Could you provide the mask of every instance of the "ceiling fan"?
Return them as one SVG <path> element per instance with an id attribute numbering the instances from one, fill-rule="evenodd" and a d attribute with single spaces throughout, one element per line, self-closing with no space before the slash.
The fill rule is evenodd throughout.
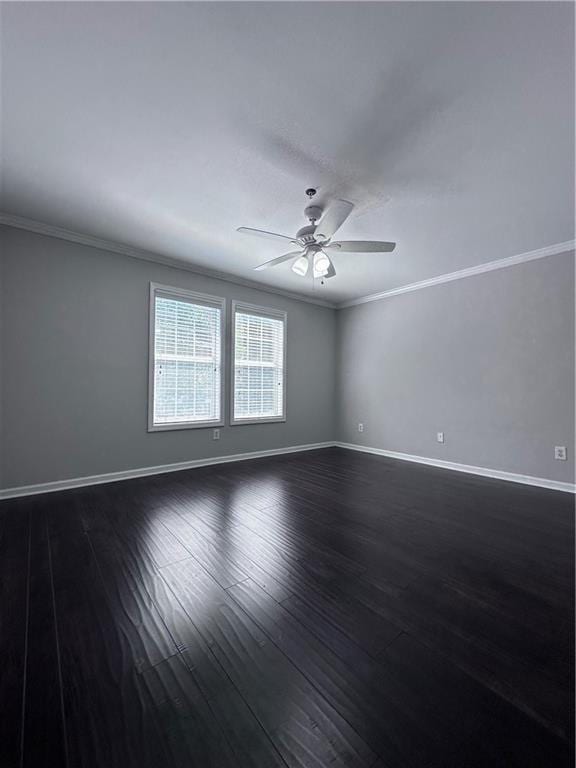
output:
<path id="1" fill-rule="evenodd" d="M 332 251 L 332 255 L 337 252 L 357 252 L 364 253 L 393 251 L 396 245 L 392 242 L 374 241 L 333 241 L 332 237 L 347 219 L 354 208 L 353 204 L 344 200 L 335 200 L 325 212 L 320 206 L 309 205 L 304 212 L 309 224 L 298 231 L 294 237 L 247 227 L 239 227 L 237 231 L 246 234 L 267 238 L 287 241 L 300 248 L 256 266 L 255 270 L 263 270 L 293 259 L 292 271 L 303 277 L 307 275 L 311 267 L 313 278 L 329 278 L 335 276 L 336 272 L 330 256 L 326 251 Z M 311 188 L 305 191 L 310 200 L 317 192 Z"/>

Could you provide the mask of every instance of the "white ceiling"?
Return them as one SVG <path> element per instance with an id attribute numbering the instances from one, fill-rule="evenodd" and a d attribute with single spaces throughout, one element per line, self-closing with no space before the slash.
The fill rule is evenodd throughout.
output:
<path id="1" fill-rule="evenodd" d="M 570 3 L 2 3 L 2 89 L 3 211 L 188 261 L 292 291 L 313 294 L 311 281 L 294 276 L 287 264 L 261 274 L 251 271 L 256 264 L 285 252 L 282 244 L 237 235 L 237 226 L 260 227 L 291 235 L 304 224 L 305 188 L 315 185 L 321 202 L 336 196 L 351 200 L 358 207 L 338 235 L 344 239 L 393 239 L 399 244 L 394 254 L 336 254 L 337 277 L 315 288 L 316 296 L 338 302 L 574 238 L 574 6 Z"/>

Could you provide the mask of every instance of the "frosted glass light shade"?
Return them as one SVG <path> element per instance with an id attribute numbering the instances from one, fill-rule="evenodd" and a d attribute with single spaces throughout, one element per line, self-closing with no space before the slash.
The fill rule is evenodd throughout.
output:
<path id="1" fill-rule="evenodd" d="M 305 256 L 300 256 L 295 262 L 292 267 L 292 271 L 301 276 L 305 276 L 307 274 L 309 266 L 308 258 Z"/>
<path id="2" fill-rule="evenodd" d="M 330 261 L 324 252 L 319 252 L 315 254 L 313 269 L 314 277 L 321 277 L 325 276 L 328 272 L 330 267 Z"/>

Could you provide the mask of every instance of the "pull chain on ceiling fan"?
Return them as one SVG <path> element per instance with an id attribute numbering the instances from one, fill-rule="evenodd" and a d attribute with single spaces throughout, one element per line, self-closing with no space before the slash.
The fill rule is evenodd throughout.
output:
<path id="1" fill-rule="evenodd" d="M 381 253 L 394 251 L 396 244 L 392 242 L 376 241 L 332 241 L 333 236 L 349 217 L 354 207 L 353 203 L 343 200 L 335 200 L 325 212 L 320 206 L 309 205 L 304 212 L 310 223 L 298 231 L 294 237 L 248 227 L 239 227 L 237 232 L 272 239 L 287 241 L 302 250 L 292 251 L 256 266 L 255 270 L 260 271 L 293 260 L 292 271 L 305 278 L 311 267 L 313 278 L 330 278 L 337 274 L 329 254 L 325 251 L 340 252 Z M 316 189 L 305 190 L 310 199 L 316 194 Z"/>

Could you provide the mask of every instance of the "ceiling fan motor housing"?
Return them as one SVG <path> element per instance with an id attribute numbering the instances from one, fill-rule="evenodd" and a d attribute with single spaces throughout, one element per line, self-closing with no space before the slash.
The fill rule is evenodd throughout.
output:
<path id="1" fill-rule="evenodd" d="M 316 229 L 315 225 L 312 224 L 304 227 L 299 230 L 296 235 L 297 239 L 301 240 L 306 244 L 310 244 L 315 242 L 314 234 Z"/>
<path id="2" fill-rule="evenodd" d="M 306 217 L 309 221 L 314 222 L 318 221 L 321 218 L 323 211 L 322 207 L 311 205 L 305 209 L 304 213 Z"/>

